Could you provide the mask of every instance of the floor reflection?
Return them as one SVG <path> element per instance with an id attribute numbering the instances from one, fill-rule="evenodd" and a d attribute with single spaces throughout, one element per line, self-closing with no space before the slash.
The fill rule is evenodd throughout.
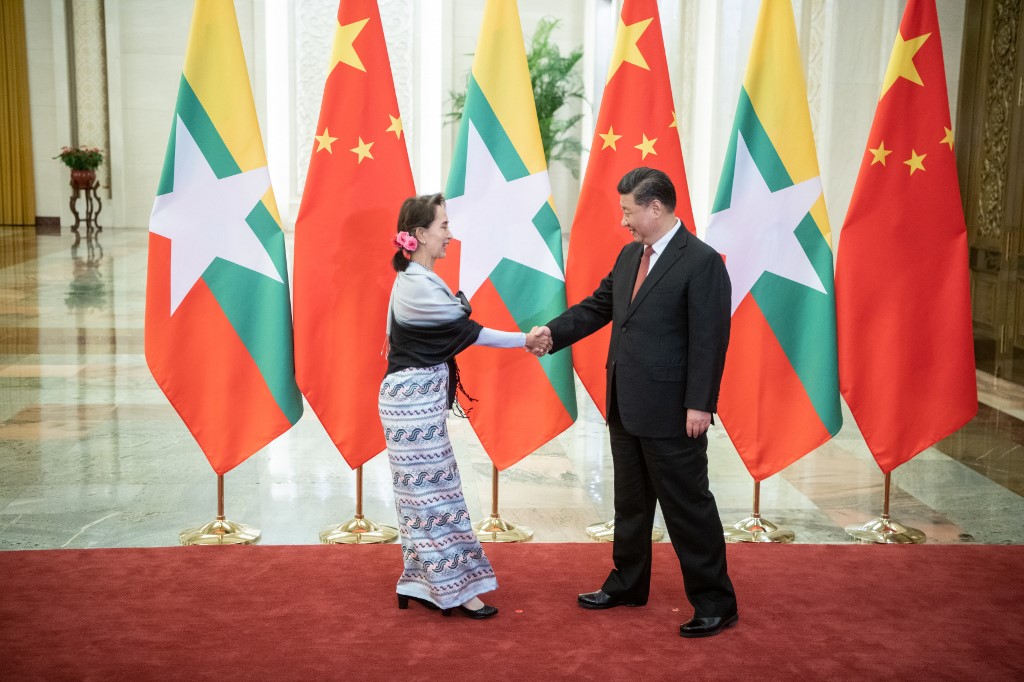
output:
<path id="1" fill-rule="evenodd" d="M 179 531 L 212 520 L 216 510 L 216 478 L 190 435 L 153 382 L 142 354 L 147 233 L 144 229 L 107 229 L 98 239 L 72 235 L 37 237 L 31 229 L 0 227 L 0 548 L 104 547 L 174 545 Z M 976 420 L 893 473 L 892 518 L 926 531 L 930 542 L 1023 543 L 1019 520 L 1024 517 L 1024 389 L 979 373 L 980 410 Z M 354 479 L 310 409 L 294 428 L 226 476 L 226 510 L 229 518 L 261 528 L 267 544 L 316 543 L 319 529 L 348 520 L 355 509 Z M 587 541 L 585 526 L 612 518 L 611 466 L 606 434 L 598 410 L 587 400 L 575 426 L 500 476 L 500 510 L 503 517 L 535 528 L 535 542 Z M 881 512 L 883 480 L 847 409 L 844 429 L 831 441 L 761 485 L 760 508 L 765 518 L 794 529 L 797 542 L 849 542 L 842 526 L 867 521 Z M 721 427 L 714 427 L 709 438 L 710 479 L 725 523 L 737 522 L 751 513 L 753 483 Z M 451 431 L 470 507 L 479 519 L 491 510 L 491 465 L 467 422 L 452 419 Z M 364 467 L 364 514 L 377 522 L 395 523 L 387 461 L 380 456 Z"/>

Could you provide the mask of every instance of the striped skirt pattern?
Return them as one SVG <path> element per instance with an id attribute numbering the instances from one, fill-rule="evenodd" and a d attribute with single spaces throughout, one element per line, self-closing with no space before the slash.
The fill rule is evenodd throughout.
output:
<path id="1" fill-rule="evenodd" d="M 385 376 L 379 395 L 379 413 L 384 429 L 393 482 L 405 568 L 396 586 L 399 594 L 427 599 L 442 608 L 455 607 L 480 594 L 496 589 L 497 583 L 491 566 L 473 531 L 462 490 L 459 472 L 448 435 L 446 421 L 447 415 L 448 367 L 443 364 L 434 367 L 405 369 Z"/>

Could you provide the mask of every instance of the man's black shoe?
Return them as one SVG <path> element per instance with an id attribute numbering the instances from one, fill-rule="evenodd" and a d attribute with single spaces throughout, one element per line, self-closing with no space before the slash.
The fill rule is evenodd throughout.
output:
<path id="1" fill-rule="evenodd" d="M 589 609 L 606 609 L 624 605 L 630 607 L 643 606 L 647 602 L 634 602 L 609 595 L 601 590 L 595 592 L 578 594 L 578 603 L 581 607 Z"/>
<path id="2" fill-rule="evenodd" d="M 695 617 L 680 626 L 680 636 L 688 638 L 696 638 L 713 636 L 718 634 L 725 629 L 736 625 L 738 621 L 738 614 L 734 613 L 724 617 Z"/>

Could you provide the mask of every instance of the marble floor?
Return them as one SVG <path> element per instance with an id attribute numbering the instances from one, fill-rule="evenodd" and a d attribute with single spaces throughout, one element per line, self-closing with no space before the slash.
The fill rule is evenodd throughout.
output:
<path id="1" fill-rule="evenodd" d="M 108 229 L 92 242 L 72 235 L 36 236 L 31 229 L 0 227 L 0 549 L 175 546 L 179 531 L 213 520 L 216 512 L 216 478 L 195 443 L 150 376 L 142 353 L 147 231 L 143 229 Z M 1024 543 L 1024 389 L 979 372 L 980 414 L 968 426 L 898 469 L 893 475 L 892 518 L 925 531 L 931 543 Z M 262 529 L 262 544 L 316 544 L 320 528 L 349 519 L 354 511 L 354 477 L 309 409 L 296 427 L 225 476 L 227 517 Z M 500 476 L 500 506 L 502 517 L 534 528 L 537 542 L 587 541 L 584 526 L 612 517 L 611 466 L 606 433 L 598 411 L 588 403 L 575 426 Z M 761 485 L 761 512 L 765 518 L 793 529 L 801 543 L 847 543 L 843 526 L 867 521 L 881 513 L 883 479 L 847 410 L 845 426 L 836 438 Z M 712 427 L 709 450 L 711 482 L 724 522 L 732 523 L 750 515 L 753 483 L 721 427 Z M 471 512 L 479 519 L 491 511 L 491 466 L 466 421 L 452 419 L 451 430 Z M 372 520 L 395 523 L 387 460 L 380 456 L 365 466 L 364 513 Z"/>

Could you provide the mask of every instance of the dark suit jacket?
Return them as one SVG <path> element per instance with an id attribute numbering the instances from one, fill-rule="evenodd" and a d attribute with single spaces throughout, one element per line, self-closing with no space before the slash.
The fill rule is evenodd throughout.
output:
<path id="1" fill-rule="evenodd" d="M 686 408 L 715 413 L 729 337 L 731 314 L 731 284 L 721 255 L 681 226 L 649 273 L 634 300 L 630 300 L 644 246 L 633 242 L 622 249 L 612 270 L 593 294 L 548 323 L 556 352 L 601 328 L 610 321 L 613 325 L 607 363 L 607 408 L 610 415 L 614 392 L 623 426 L 633 435 L 651 437 L 677 437 L 685 435 Z"/>

